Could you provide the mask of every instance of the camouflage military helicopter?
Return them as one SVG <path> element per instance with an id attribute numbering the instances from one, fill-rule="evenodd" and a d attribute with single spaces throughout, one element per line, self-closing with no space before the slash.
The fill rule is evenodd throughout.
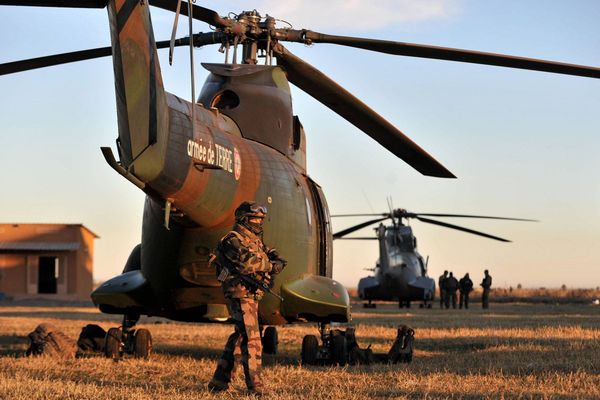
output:
<path id="1" fill-rule="evenodd" d="M 379 244 L 379 258 L 373 271 L 374 275 L 360 279 L 358 286 L 358 292 L 360 299 L 367 300 L 363 307 L 370 308 L 376 307 L 372 300 L 397 300 L 400 308 L 405 307 L 410 307 L 412 301 L 422 301 L 421 307 L 431 308 L 431 302 L 435 296 L 435 280 L 427 275 L 428 259 L 424 260 L 417 250 L 417 239 L 413 233 L 412 227 L 404 223 L 403 219 L 415 219 L 422 222 L 449 228 L 503 242 L 509 242 L 509 240 L 499 237 L 460 226 L 424 217 L 443 217 L 476 218 L 502 220 L 536 222 L 528 219 L 458 214 L 422 213 L 415 213 L 402 209 L 394 209 L 389 212 L 377 214 L 348 214 L 332 215 L 332 217 L 379 217 L 350 227 L 333 234 L 333 239 L 360 240 L 377 240 Z M 357 237 L 347 237 L 345 236 L 376 223 L 380 224 L 375 230 L 377 236 Z M 386 226 L 381 222 L 390 219 L 392 226 Z"/>
<path id="2" fill-rule="evenodd" d="M 347 120 L 424 175 L 451 178 L 455 176 L 390 123 L 320 71 L 294 55 L 281 44 L 285 41 L 306 44 L 329 43 L 400 55 L 476 63 L 600 78 L 599 68 L 424 45 L 329 35 L 306 30 L 278 28 L 273 17 L 264 18 L 255 11 L 243 12 L 230 19 L 206 8 L 174 0 L 0 0 L 0 5 L 93 8 L 108 8 L 112 46 L 8 63 L 0 65 L 0 75 L 112 55 L 118 119 L 118 162 L 109 147 L 102 150 L 108 165 L 146 194 L 141 243 L 133 249 L 122 274 L 108 281 L 91 294 L 102 312 L 124 315 L 123 327 L 110 329 L 107 339 L 107 354 L 117 358 L 123 351 L 146 356 L 152 341 L 147 330 L 133 328 L 141 315 L 155 315 L 183 321 L 224 321 L 229 317 L 218 282 L 207 262 L 212 247 L 233 223 L 233 210 L 244 200 L 252 199 L 267 204 L 269 212 L 265 227 L 265 241 L 289 261 L 287 269 L 277 278 L 273 288 L 285 301 L 267 295 L 261 303 L 259 313 L 263 326 L 309 321 L 321 324 L 321 339 L 329 341 L 324 324 L 350 320 L 349 297 L 344 287 L 332 279 L 331 223 L 323 190 L 306 174 L 306 139 L 300 119 L 293 114 L 289 83 L 295 85 Z M 198 99 L 191 102 L 166 92 L 162 80 L 157 48 L 180 46 L 197 47 L 218 44 L 226 56 L 224 64 L 203 64 L 210 72 Z M 215 30 L 169 41 L 155 42 L 150 15 L 150 5 L 208 23 Z M 265 330 L 267 348 L 276 344 L 276 330 Z M 306 352 L 316 351 L 313 339 L 307 345 Z"/>

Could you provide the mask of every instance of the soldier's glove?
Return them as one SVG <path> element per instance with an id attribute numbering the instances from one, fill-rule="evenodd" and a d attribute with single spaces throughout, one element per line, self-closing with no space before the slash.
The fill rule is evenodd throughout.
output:
<path id="1" fill-rule="evenodd" d="M 272 266 L 272 274 L 279 274 L 286 267 L 287 263 L 287 261 L 281 258 L 278 253 L 276 249 L 273 248 L 268 251 L 267 254 L 268 257 L 271 262 Z"/>

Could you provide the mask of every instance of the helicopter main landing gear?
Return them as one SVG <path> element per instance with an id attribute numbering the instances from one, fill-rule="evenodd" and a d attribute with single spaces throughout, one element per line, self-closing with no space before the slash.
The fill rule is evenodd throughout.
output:
<path id="1" fill-rule="evenodd" d="M 405 308 L 410 308 L 411 306 L 411 301 L 409 300 L 399 300 L 399 304 L 398 302 L 399 308 L 400 308 L 407 307 Z"/>
<path id="2" fill-rule="evenodd" d="M 377 304 L 374 303 L 373 304 L 371 299 L 368 299 L 368 303 L 363 303 L 363 307 L 372 309 L 376 308 Z"/>
<path id="3" fill-rule="evenodd" d="M 276 327 L 270 326 L 263 330 L 262 326 L 260 330 L 261 337 L 262 349 L 263 353 L 267 354 L 271 354 L 273 355 L 277 354 L 278 348 L 278 333 Z"/>
<path id="4" fill-rule="evenodd" d="M 413 355 L 414 329 L 404 325 L 398 327 L 397 335 L 388 353 L 373 353 L 369 346 L 361 349 L 357 342 L 354 328 L 350 327 L 345 330 L 337 329 L 332 329 L 325 323 L 320 323 L 319 328 L 322 344 L 321 346 L 316 335 L 306 335 L 303 339 L 301 357 L 302 365 L 337 365 L 342 366 L 348 364 L 363 364 L 367 365 L 375 362 L 382 363 L 411 363 Z"/>
<path id="5" fill-rule="evenodd" d="M 124 315 L 122 326 L 117 328 L 110 328 L 107 332 L 104 344 L 104 352 L 105 356 L 114 360 L 118 360 L 122 358 L 124 354 L 130 354 L 137 358 L 142 358 L 147 359 L 151 353 L 152 349 L 152 338 L 149 330 L 145 329 L 132 329 L 139 320 L 140 315 Z"/>
<path id="6" fill-rule="evenodd" d="M 348 361 L 348 350 L 347 335 L 354 335 L 354 328 L 349 328 L 345 331 L 338 329 L 331 329 L 327 323 L 319 323 L 319 328 L 322 345 L 320 345 L 316 335 L 307 335 L 303 338 L 301 356 L 302 364 L 307 365 L 337 365 L 344 366 Z"/>

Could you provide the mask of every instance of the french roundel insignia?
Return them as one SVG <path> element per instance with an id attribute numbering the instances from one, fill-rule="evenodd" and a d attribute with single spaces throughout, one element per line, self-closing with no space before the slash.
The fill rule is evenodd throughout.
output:
<path id="1" fill-rule="evenodd" d="M 238 150 L 235 146 L 234 149 L 234 175 L 236 180 L 240 180 L 242 166 L 241 163 L 241 158 Z"/>

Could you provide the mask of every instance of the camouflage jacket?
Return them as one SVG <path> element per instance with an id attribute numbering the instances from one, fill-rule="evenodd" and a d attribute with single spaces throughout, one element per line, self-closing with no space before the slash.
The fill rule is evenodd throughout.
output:
<path id="1" fill-rule="evenodd" d="M 258 300 L 264 295 L 263 291 L 244 284 L 239 278 L 240 274 L 246 274 L 257 280 L 270 284 L 274 278 L 285 266 L 285 261 L 280 258 L 274 250 L 270 250 L 263 242 L 262 238 L 241 225 L 236 224 L 233 229 L 222 238 L 218 243 L 215 256 L 216 272 L 218 276 L 222 273 L 224 267 L 229 271 L 222 283 L 223 290 L 226 297 L 233 298 L 253 297 Z"/>

